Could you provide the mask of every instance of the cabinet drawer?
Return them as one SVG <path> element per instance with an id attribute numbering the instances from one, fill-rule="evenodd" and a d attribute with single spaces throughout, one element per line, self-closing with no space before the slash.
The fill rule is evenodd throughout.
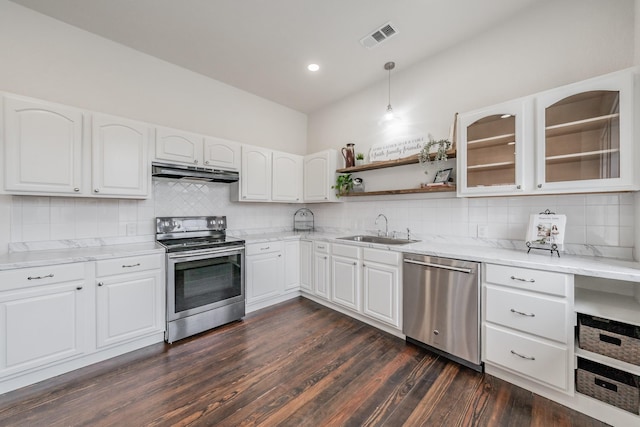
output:
<path id="1" fill-rule="evenodd" d="M 245 254 L 248 256 L 267 253 L 280 252 L 283 250 L 283 246 L 282 241 L 272 241 L 270 242 L 258 243 L 250 244 L 246 245 Z"/>
<path id="2" fill-rule="evenodd" d="M 563 296 L 567 296 L 567 287 L 571 276 L 566 274 L 499 265 L 487 264 L 485 270 L 485 282 L 508 286 L 535 292 L 541 292 L 553 295 Z"/>
<path id="3" fill-rule="evenodd" d="M 568 352 L 566 347 L 556 346 L 519 334 L 509 332 L 486 325 L 485 330 L 485 362 L 498 365 L 563 390 L 567 390 L 568 382 L 567 376 L 568 370 Z"/>
<path id="4" fill-rule="evenodd" d="M 542 296 L 538 296 L 505 289 L 486 286 L 486 320 L 490 322 L 564 343 L 567 343 L 567 331 L 565 326 L 567 322 L 567 305 L 564 300 L 554 299 Z"/>
<path id="5" fill-rule="evenodd" d="M 365 261 L 377 262 L 382 264 L 395 265 L 395 266 L 399 265 L 400 259 L 401 254 L 399 252 L 380 250 L 365 248 L 363 253 L 363 257 Z"/>
<path id="6" fill-rule="evenodd" d="M 353 258 L 358 258 L 359 256 L 360 248 L 353 246 L 337 244 L 332 244 L 332 255 L 340 256 L 344 257 Z"/>
<path id="7" fill-rule="evenodd" d="M 28 268 L 11 270 L 0 272 L 0 291 L 36 286 L 67 282 L 84 279 L 85 267 L 85 263 L 72 263 L 70 264 L 62 264 L 53 266 L 33 267 Z"/>
<path id="8" fill-rule="evenodd" d="M 149 270 L 161 268 L 164 261 L 164 255 L 159 254 L 157 255 L 145 255 L 119 258 L 97 261 L 96 264 L 96 276 L 100 277 Z"/>
<path id="9" fill-rule="evenodd" d="M 329 243 L 325 242 L 314 242 L 314 251 L 320 253 L 328 253 L 329 249 Z"/>

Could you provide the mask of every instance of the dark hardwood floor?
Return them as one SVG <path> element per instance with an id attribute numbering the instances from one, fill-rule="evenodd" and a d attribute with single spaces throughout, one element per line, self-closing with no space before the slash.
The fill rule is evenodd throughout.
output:
<path id="1" fill-rule="evenodd" d="M 402 426 L 602 426 L 600 422 L 486 374 L 477 373 L 306 299 L 300 298 L 250 314 L 243 320 L 170 345 L 158 344 L 0 396 L 0 426 L 142 426 L 193 425 L 237 426 L 252 425 L 275 426 Z"/>

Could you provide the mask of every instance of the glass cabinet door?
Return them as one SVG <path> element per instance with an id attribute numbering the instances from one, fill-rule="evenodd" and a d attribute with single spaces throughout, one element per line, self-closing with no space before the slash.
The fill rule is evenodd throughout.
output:
<path id="1" fill-rule="evenodd" d="M 539 96 L 537 110 L 538 117 L 537 136 L 537 145 L 536 190 L 548 191 L 556 189 L 586 191 L 602 191 L 611 187 L 630 184 L 632 180 L 629 175 L 633 168 L 632 126 L 630 114 L 633 107 L 632 96 L 632 78 L 625 74 L 596 79 L 550 91 Z"/>
<path id="2" fill-rule="evenodd" d="M 458 155 L 459 162 L 458 170 L 462 172 L 459 180 L 460 194 L 466 195 L 479 194 L 506 194 L 522 190 L 522 128 L 524 112 L 524 100 L 503 104 L 479 111 L 461 115 L 459 125 L 460 133 Z"/>

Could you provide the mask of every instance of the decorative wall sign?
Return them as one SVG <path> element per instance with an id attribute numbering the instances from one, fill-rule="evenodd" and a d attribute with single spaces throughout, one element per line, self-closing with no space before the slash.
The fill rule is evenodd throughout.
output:
<path id="1" fill-rule="evenodd" d="M 418 154 L 421 150 L 425 142 L 425 135 L 414 135 L 396 138 L 389 142 L 378 143 L 373 145 L 370 150 L 369 157 L 372 162 L 377 161 L 394 160 L 407 157 Z"/>

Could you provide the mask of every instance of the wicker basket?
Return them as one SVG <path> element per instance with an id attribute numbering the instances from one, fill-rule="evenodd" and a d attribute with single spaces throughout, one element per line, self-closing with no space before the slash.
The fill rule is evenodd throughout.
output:
<path id="1" fill-rule="evenodd" d="M 640 399 L 639 378 L 629 373 L 622 371 L 584 359 L 578 357 L 578 368 L 576 372 L 576 390 L 581 393 L 615 406 L 635 414 L 639 414 L 640 404 Z"/>
<path id="2" fill-rule="evenodd" d="M 640 327 L 581 314 L 578 315 L 579 327 L 579 347 L 586 350 L 597 353 L 636 365 L 640 365 Z"/>

